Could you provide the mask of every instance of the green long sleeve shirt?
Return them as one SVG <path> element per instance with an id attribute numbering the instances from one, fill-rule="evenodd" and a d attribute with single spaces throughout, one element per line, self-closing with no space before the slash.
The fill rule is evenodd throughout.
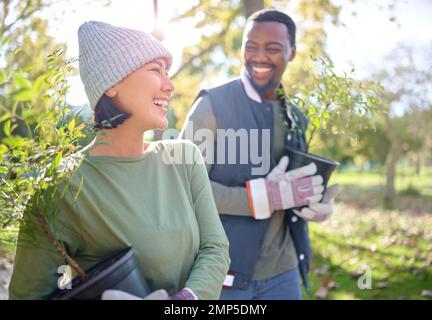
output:
<path id="1" fill-rule="evenodd" d="M 283 210 L 273 213 L 261 246 L 259 255 L 255 265 L 252 280 L 262 280 L 267 279 L 294 268 L 298 265 L 298 260 L 292 238 L 285 220 L 286 216 Z M 246 216 L 251 216 L 250 211 L 247 191 L 245 187 L 230 187 L 211 180 L 211 184 L 218 211 L 226 214 Z M 213 112 L 211 101 L 206 95 L 197 100 L 191 109 L 186 120 L 183 128 L 179 135 L 180 139 L 190 139 L 187 134 L 189 127 L 193 128 L 194 133 L 203 128 L 211 131 L 216 137 L 217 127 L 217 120 Z M 272 101 L 273 117 L 274 121 L 273 134 L 273 152 L 275 160 L 281 158 L 283 154 L 284 142 L 286 134 L 284 127 L 281 107 L 279 101 Z M 208 163 L 206 165 L 208 172 L 212 169 L 212 164 Z M 193 141 L 198 144 L 201 141 Z"/>
<path id="2" fill-rule="evenodd" d="M 90 156 L 83 150 L 75 172 L 70 179 L 69 190 L 63 200 L 61 209 L 56 218 L 56 238 L 85 270 L 113 252 L 129 246 L 134 248 L 142 273 L 152 290 L 164 288 L 172 295 L 184 287 L 188 287 L 201 299 L 219 299 L 222 284 L 229 267 L 228 242 L 217 212 L 208 177 L 199 149 L 190 142 L 169 140 L 150 143 L 143 155 L 135 157 Z M 34 234 L 31 241 L 24 233 L 20 233 L 9 292 L 10 299 L 39 299 L 45 297 L 57 288 L 57 282 L 60 276 L 57 272 L 59 266 L 66 264 L 43 234 Z M 173 147 L 184 151 L 180 161 L 166 163 Z M 73 200 L 82 181 L 82 186 L 75 201 Z"/>

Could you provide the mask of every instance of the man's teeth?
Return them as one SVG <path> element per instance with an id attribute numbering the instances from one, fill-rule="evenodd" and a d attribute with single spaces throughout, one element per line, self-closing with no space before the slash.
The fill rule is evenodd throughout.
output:
<path id="1" fill-rule="evenodd" d="M 267 72 L 271 71 L 271 68 L 256 67 L 252 67 L 253 71 L 258 72 Z"/>
<path id="2" fill-rule="evenodd" d="M 165 100 L 155 99 L 153 101 L 154 104 L 162 106 L 166 106 L 168 105 L 168 101 Z"/>

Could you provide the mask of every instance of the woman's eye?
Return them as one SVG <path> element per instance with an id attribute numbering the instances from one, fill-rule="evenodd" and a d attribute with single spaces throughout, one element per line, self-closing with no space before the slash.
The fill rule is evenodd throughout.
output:
<path id="1" fill-rule="evenodd" d="M 151 69 L 151 71 L 155 71 L 156 73 L 160 74 L 161 72 L 159 68 L 153 68 L 155 69 Z"/>

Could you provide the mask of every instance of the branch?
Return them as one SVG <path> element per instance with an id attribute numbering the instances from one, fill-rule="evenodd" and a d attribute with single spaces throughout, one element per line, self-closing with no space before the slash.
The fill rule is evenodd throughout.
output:
<path id="1" fill-rule="evenodd" d="M 191 56 L 186 62 L 182 64 L 178 70 L 171 76 L 171 79 L 174 79 L 179 74 L 189 65 L 197 58 L 198 58 L 207 53 L 211 51 L 220 44 L 219 42 L 221 41 L 226 34 L 230 28 L 231 25 L 235 19 L 239 10 L 235 10 L 232 15 L 228 21 L 225 28 L 219 33 L 214 41 L 207 47 L 195 55 Z"/>
<path id="2" fill-rule="evenodd" d="M 311 129 L 311 134 L 306 144 L 306 152 L 308 152 L 310 145 L 310 144 L 313 139 L 315 133 L 317 129 L 316 127 L 313 127 L 312 131 Z"/>
<path id="3" fill-rule="evenodd" d="M 41 9 L 46 7 L 49 5 L 44 4 L 39 1 L 37 5 L 32 9 L 28 11 L 27 11 L 30 7 L 32 0 L 28 0 L 26 3 L 25 7 L 21 11 L 19 15 L 13 22 L 8 25 L 3 24 L 1 30 L 0 28 L 0 33 L 3 34 L 6 32 L 10 31 L 13 26 L 14 25 L 19 21 L 20 21 L 24 20 L 28 18 L 36 12 L 41 10 Z M 6 15 L 5 18 L 6 20 Z"/>
<path id="4" fill-rule="evenodd" d="M 200 7 L 202 6 L 202 0 L 200 0 L 197 5 L 194 6 L 182 13 L 176 16 L 172 17 L 169 21 L 170 23 L 175 22 L 176 22 L 179 20 L 186 18 L 196 10 Z"/>
<path id="5" fill-rule="evenodd" d="M 71 258 L 61 246 L 57 240 L 54 237 L 45 220 L 42 215 L 38 212 L 32 212 L 35 217 L 39 225 L 47 236 L 49 240 L 54 246 L 56 250 L 67 262 L 78 274 L 81 279 L 82 283 L 88 280 L 88 276 L 86 274 L 74 259 Z"/>

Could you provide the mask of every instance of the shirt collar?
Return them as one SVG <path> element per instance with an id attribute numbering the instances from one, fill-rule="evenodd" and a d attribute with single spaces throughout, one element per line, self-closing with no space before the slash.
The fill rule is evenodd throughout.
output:
<path id="1" fill-rule="evenodd" d="M 262 100 L 259 95 L 255 89 L 252 85 L 247 75 L 247 70 L 246 72 L 245 68 L 242 68 L 240 78 L 243 84 L 245 90 L 248 97 L 256 102 L 261 103 L 262 103 Z"/>
<path id="2" fill-rule="evenodd" d="M 249 77 L 248 77 L 246 69 L 243 67 L 241 70 L 240 78 L 245 90 L 248 97 L 256 102 L 261 103 L 262 103 L 262 99 L 261 98 L 251 83 Z M 295 123 L 294 117 L 292 115 L 288 107 L 287 109 L 287 114 L 292 123 Z"/>

